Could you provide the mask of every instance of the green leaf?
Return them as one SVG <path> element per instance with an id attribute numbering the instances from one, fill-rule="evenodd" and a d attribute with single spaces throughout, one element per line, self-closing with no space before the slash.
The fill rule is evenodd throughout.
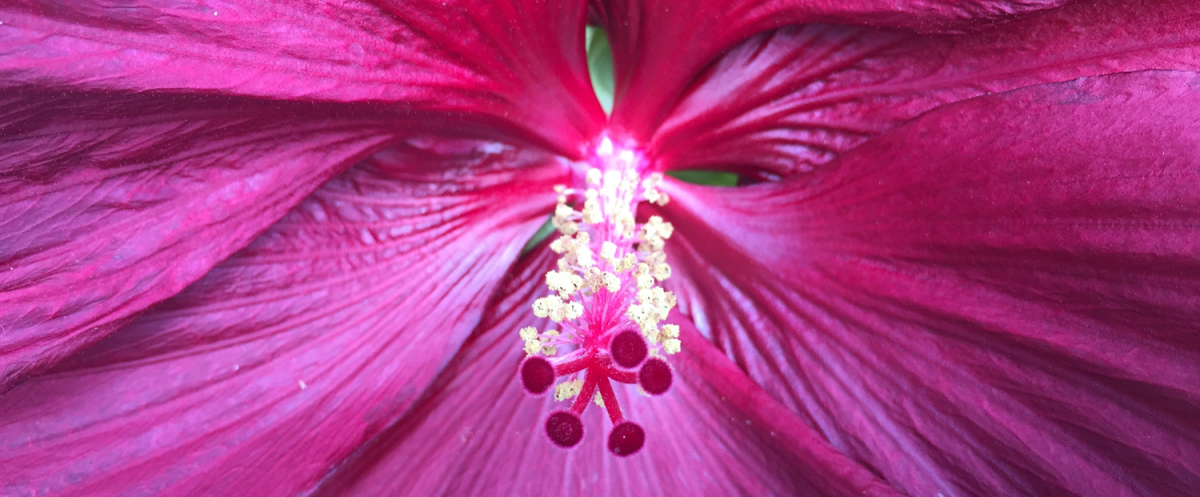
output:
<path id="1" fill-rule="evenodd" d="M 667 172 L 667 175 L 684 182 L 709 186 L 717 186 L 732 187 L 738 185 L 739 177 L 736 173 L 721 171 L 697 170 L 679 170 Z"/>
<path id="2" fill-rule="evenodd" d="M 529 252 L 540 243 L 549 237 L 555 230 L 552 224 L 551 218 L 547 218 L 545 222 L 533 235 L 523 248 L 520 255 L 523 255 Z"/>
<path id="3" fill-rule="evenodd" d="M 588 67 L 591 81 L 595 94 L 606 114 L 611 114 L 614 97 L 614 83 L 612 53 L 607 34 L 603 29 L 588 25 L 586 33 Z"/>

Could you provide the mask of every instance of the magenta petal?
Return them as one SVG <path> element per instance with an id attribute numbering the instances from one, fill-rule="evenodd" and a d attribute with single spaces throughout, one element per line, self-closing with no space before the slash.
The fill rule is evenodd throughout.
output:
<path id="1" fill-rule="evenodd" d="M 304 104 L 272 104 L 199 97 L 72 95 L 26 91 L 0 97 L 0 219 L 0 383 L 1 393 L 22 374 L 38 371 L 115 330 L 147 306 L 174 295 L 275 222 L 316 187 L 393 136 L 386 123 L 354 107 Z"/>
<path id="2" fill-rule="evenodd" d="M 399 417 L 421 393 L 476 325 L 485 303 L 523 245 L 555 202 L 551 185 L 564 179 L 558 161 L 498 143 L 423 138 L 410 140 L 327 183 L 260 238 L 181 293 L 51 373 L 19 385 L 0 402 L 0 493 L 32 490 L 39 495 L 296 495 L 311 487 L 331 466 Z"/>
<path id="3" fill-rule="evenodd" d="M 1097 77 L 976 98 L 941 108 L 863 145 L 824 171 L 793 181 L 736 189 L 672 187 L 678 292 L 705 332 L 769 391 L 816 426 L 830 442 L 911 495 L 996 494 L 1183 495 L 1200 485 L 1200 350 L 1200 115 L 1200 77 L 1193 73 L 1145 72 Z"/>
<path id="4" fill-rule="evenodd" d="M 14 0 L 0 7 L 0 87 L 22 86 L 93 91 L 195 91 L 265 97 L 274 100 L 321 100 L 398 103 L 401 110 L 462 112 L 490 117 L 492 124 L 528 134 L 568 154 L 575 154 L 605 120 L 590 88 L 583 45 L 584 3 L 527 1 L 496 3 L 489 0 L 426 1 L 320 0 L 228 0 L 181 3 L 175 0 L 71 0 Z"/>
<path id="5" fill-rule="evenodd" d="M 684 0 L 609 0 L 604 2 L 604 15 L 612 44 L 616 78 L 616 103 L 612 119 L 617 135 L 626 135 L 644 143 L 669 110 L 690 80 L 723 51 L 754 34 L 787 25 L 819 23 L 895 28 L 926 33 L 943 33 L 977 29 L 1017 19 L 1024 15 L 1066 4 L 1072 0 L 976 0 L 968 1 L 946 0 L 808 0 L 719 0 L 700 3 Z"/>
<path id="6" fill-rule="evenodd" d="M 684 322 L 683 352 L 672 356 L 679 378 L 669 393 L 651 399 L 637 394 L 632 387 L 616 389 L 626 418 L 645 429 L 644 448 L 627 457 L 614 456 L 607 447 L 612 425 L 600 409 L 590 409 L 583 414 L 583 441 L 569 451 L 555 446 L 544 434 L 545 419 L 568 403 L 527 397 L 515 373 L 523 356 L 516 330 L 526 325 L 545 327 L 550 323 L 532 317 L 529 304 L 544 292 L 544 271 L 552 266 L 553 254 L 542 250 L 537 260 L 527 261 L 489 309 L 481 326 L 435 384 L 433 394 L 386 432 L 346 461 L 318 489 L 317 495 L 554 495 L 616 495 L 639 496 L 674 495 L 896 495 L 889 487 L 831 447 L 747 377 Z"/>
<path id="7" fill-rule="evenodd" d="M 1150 69 L 1200 69 L 1200 3 L 1102 1 L 1077 4 L 975 35 L 934 37 L 833 26 L 791 27 L 757 35 L 723 56 L 694 81 L 658 130 L 650 146 L 666 168 L 740 168 L 747 173 L 776 177 L 811 170 L 874 137 L 938 106 L 992 92 L 1086 76 Z"/>

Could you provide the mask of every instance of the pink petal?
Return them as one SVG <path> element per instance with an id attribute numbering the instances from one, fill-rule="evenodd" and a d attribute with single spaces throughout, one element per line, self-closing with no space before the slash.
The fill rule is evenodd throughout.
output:
<path id="1" fill-rule="evenodd" d="M 182 290 L 235 251 L 246 245 L 318 186 L 395 135 L 387 121 L 360 108 L 305 104 L 277 104 L 205 97 L 119 96 L 23 91 L 0 98 L 0 242 L 0 394 L 22 375 L 37 371 L 98 340 L 129 321 L 137 312 Z"/>
<path id="2" fill-rule="evenodd" d="M 1184 495 L 1200 480 L 1200 368 L 1200 189 L 1200 77 L 1194 73 L 1144 72 L 1032 87 L 951 104 L 864 145 L 823 171 L 797 180 L 737 189 L 672 186 L 677 272 L 676 288 L 702 330 L 770 393 L 809 420 L 830 442 L 911 495 Z"/>
<path id="3" fill-rule="evenodd" d="M 871 31 L 853 27 L 790 27 L 774 32 L 781 26 L 812 23 L 907 28 L 925 32 L 946 32 L 945 27 L 980 26 L 1019 18 L 1009 14 L 1023 14 L 1069 2 L 891 2 L 726 2 L 734 5 L 701 9 L 635 3 L 618 8 L 612 36 L 618 86 L 613 128 L 640 143 L 647 143 L 663 121 L 670 119 L 705 120 L 692 135 L 722 124 L 757 127 L 763 141 L 779 140 L 783 149 L 804 134 L 819 145 L 803 152 L 820 156 L 826 147 L 841 148 L 840 139 L 847 134 L 852 141 L 872 132 L 871 122 L 860 123 L 846 117 L 871 112 L 885 101 L 914 116 L 921 111 L 919 103 L 904 103 L 910 99 L 954 100 L 991 91 L 1130 69 L 1124 67 L 1175 68 L 1163 54 L 1159 65 L 1148 64 L 1146 51 L 1169 52 L 1168 45 L 1179 45 L 1177 55 L 1195 38 L 1200 22 L 1192 5 L 1185 2 L 1129 2 L 1107 0 L 1081 3 L 1036 15 L 1027 21 L 958 38 L 914 36 L 908 31 Z M 704 137 L 690 137 L 684 146 L 707 147 Z M 758 156 L 762 144 L 737 156 L 743 159 Z M 723 140 L 721 152 L 728 155 L 738 147 Z M 707 150 L 693 150 L 692 160 L 701 160 Z M 706 86 L 692 84 L 698 78 L 712 81 Z M 696 115 L 717 107 L 717 115 Z M 836 112 L 827 122 L 822 110 Z M 753 35 L 732 53 L 724 53 Z M 1187 58 L 1195 68 L 1195 51 Z M 679 103 L 690 95 L 693 101 Z"/>
<path id="4" fill-rule="evenodd" d="M 516 331 L 527 324 L 544 329 L 550 324 L 531 315 L 531 300 L 545 293 L 543 277 L 554 256 L 544 249 L 518 269 L 516 277 L 503 289 L 463 351 L 439 378 L 430 397 L 337 469 L 318 489 L 317 495 L 753 495 L 896 495 L 894 491 L 830 446 L 742 373 L 685 323 L 684 352 L 671 357 L 679 379 L 667 394 L 650 399 L 618 387 L 617 394 L 627 418 L 646 426 L 647 440 L 644 450 L 627 458 L 615 458 L 603 445 L 610 423 L 595 405 L 584 414 L 585 438 L 578 447 L 566 451 L 553 445 L 543 431 L 545 416 L 564 405 L 549 398 L 528 397 L 514 373 L 523 356 Z"/>
<path id="5" fill-rule="evenodd" d="M 422 392 L 478 322 L 484 303 L 554 201 L 552 183 L 563 180 L 564 169 L 548 156 L 496 143 L 426 138 L 409 140 L 326 184 L 259 239 L 182 292 L 51 374 L 24 383 L 6 395 L 0 409 L 0 463 L 5 475 L 0 491 L 81 495 L 295 495 L 311 487 L 331 466 L 398 418 Z"/>
<path id="6" fill-rule="evenodd" d="M 1078 4 L 975 35 L 930 37 L 836 26 L 790 27 L 758 35 L 729 52 L 693 82 L 649 143 L 666 168 L 739 168 L 745 173 L 777 177 L 817 168 L 871 138 L 936 107 L 967 98 L 1041 83 L 1066 81 L 1080 77 L 1145 69 L 1200 68 L 1200 5 L 1108 1 Z"/>
<path id="7" fill-rule="evenodd" d="M 45 88 L 99 91 L 195 91 L 257 96 L 280 100 L 321 100 L 389 102 L 406 111 L 449 111 L 482 115 L 494 125 L 534 137 L 573 155 L 604 121 L 604 114 L 592 94 L 583 53 L 585 4 L 525 1 L 497 3 L 485 0 L 379 2 L 368 0 L 221 0 L 183 3 L 173 0 L 72 0 L 69 5 L 57 0 L 14 0 L 0 7 L 0 80 L 3 87 L 32 85 Z"/>

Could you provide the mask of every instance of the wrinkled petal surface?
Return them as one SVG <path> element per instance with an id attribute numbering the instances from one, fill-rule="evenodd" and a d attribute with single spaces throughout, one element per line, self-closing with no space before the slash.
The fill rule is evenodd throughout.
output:
<path id="1" fill-rule="evenodd" d="M 412 404 L 478 323 L 482 310 L 501 278 L 555 200 L 551 185 L 562 180 L 561 163 L 545 155 L 495 142 L 426 137 L 410 139 L 329 182 L 256 241 L 179 294 L 53 372 L 20 385 L 6 395 L 0 409 L 0 495 L 296 495 L 310 488 L 338 461 L 394 421 Z"/>
<path id="2" fill-rule="evenodd" d="M 953 1 L 939 0 L 820 0 L 816 1 L 782 0 L 759 1 L 745 0 L 724 0 L 699 3 L 679 0 L 607 0 L 599 3 L 598 12 L 608 30 L 612 42 L 616 79 L 616 104 L 611 123 L 618 138 L 633 138 L 643 144 L 689 81 L 720 53 L 752 35 L 786 25 L 822 23 L 904 29 L 928 33 L 956 32 L 981 28 L 1039 11 L 1067 4 L 1071 0 L 1040 0 L 1026 1 L 992 0 Z"/>
<path id="3" fill-rule="evenodd" d="M 589 88 L 583 44 L 584 3 L 525 1 L 497 3 L 485 0 L 427 1 L 316 0 L 180 2 L 173 0 L 17 0 L 0 7 L 0 80 L 5 85 L 35 85 L 43 88 L 141 92 L 148 90 L 186 91 L 259 96 L 275 100 L 317 100 L 391 102 L 404 109 L 476 114 L 490 118 L 491 125 L 534 136 L 567 154 L 577 153 L 581 144 L 592 136 L 605 117 Z"/>
<path id="4" fill-rule="evenodd" d="M 693 314 L 699 327 L 769 392 L 804 417 L 833 444 L 911 495 L 1001 494 L 1184 495 L 1200 484 L 1200 338 L 1200 162 L 1200 78 L 1194 73 L 1148 72 L 1090 78 L 991 95 L 946 106 L 865 144 L 823 170 L 793 181 L 721 190 L 672 184 L 669 212 L 680 240 L 672 239 L 681 306 Z"/>
<path id="5" fill-rule="evenodd" d="M 734 169 L 748 175 L 775 178 L 812 170 L 872 138 L 938 106 L 976 96 L 1044 83 L 1066 81 L 1080 77 L 1148 69 L 1200 69 L 1200 3 L 1103 1 L 1081 3 L 976 34 L 960 36 L 924 36 L 840 26 L 789 27 L 757 35 L 724 55 L 692 83 L 648 145 L 664 168 Z"/>
<path id="6" fill-rule="evenodd" d="M 394 427 L 356 453 L 321 485 L 316 495 L 643 495 L 896 495 L 894 491 L 824 442 L 815 432 L 767 394 L 684 322 L 685 352 L 671 356 L 677 379 L 671 391 L 657 398 L 641 397 L 632 388 L 618 385 L 616 389 L 626 418 L 642 424 L 648 433 L 645 449 L 629 458 L 615 458 L 603 445 L 612 424 L 594 404 L 584 415 L 584 441 L 571 451 L 557 448 L 547 437 L 542 426 L 547 415 L 567 403 L 528 397 L 514 374 L 523 354 L 516 331 L 525 326 L 548 327 L 551 323 L 534 318 L 529 310 L 533 300 L 545 293 L 544 274 L 552 265 L 554 254 L 543 248 L 537 256 L 528 258 L 488 311 L 480 327 L 420 404 Z"/>
<path id="7" fill-rule="evenodd" d="M 309 104 L 269 104 L 238 99 L 185 96 L 134 96 L 52 93 L 30 90 L 0 94 L 0 217 L 0 393 L 24 374 L 38 371 L 115 330 L 147 306 L 174 295 L 249 242 L 320 185 L 394 136 L 386 119 L 370 110 Z"/>

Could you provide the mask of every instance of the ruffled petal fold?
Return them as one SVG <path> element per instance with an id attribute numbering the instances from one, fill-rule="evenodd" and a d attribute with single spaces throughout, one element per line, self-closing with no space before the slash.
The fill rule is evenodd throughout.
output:
<path id="1" fill-rule="evenodd" d="M 0 6 L 0 87 L 29 86 L 58 90 L 137 92 L 156 91 L 252 96 L 275 100 L 387 102 L 422 119 L 424 110 L 479 115 L 492 125 L 539 140 L 567 155 L 576 154 L 604 122 L 604 115 L 590 90 L 583 45 L 584 3 L 527 1 L 497 3 L 485 0 L 427 1 L 320 0 L 181 2 L 170 0 L 79 0 L 66 3 L 53 0 L 19 0 Z"/>
<path id="2" fill-rule="evenodd" d="M 1090 78 L 990 95 L 945 106 L 866 143 L 818 172 L 787 181 L 730 190 L 671 183 L 667 213 L 676 227 L 674 288 L 703 331 L 745 371 L 843 451 L 881 474 L 885 480 L 911 495 L 1001 494 L 1184 495 L 1200 483 L 1200 322 L 1200 112 L 1200 75 L 1180 72 L 1143 72 Z"/>
<path id="3" fill-rule="evenodd" d="M 333 465 L 404 413 L 477 325 L 484 305 L 532 232 L 555 203 L 551 184 L 562 181 L 565 171 L 558 158 L 497 142 L 425 136 L 411 138 L 328 182 L 266 233 L 180 294 L 154 307 L 128 326 L 47 374 L 17 386 L 0 402 L 0 467 L 5 468 L 1 494 L 144 495 L 296 495 L 312 487 Z"/>
<path id="4" fill-rule="evenodd" d="M 814 169 L 874 137 L 936 107 L 971 97 L 1037 84 L 1066 81 L 1080 77 L 1149 69 L 1200 69 L 1200 4 L 1101 1 L 1077 4 L 979 33 L 957 36 L 924 36 L 851 27 L 817 25 L 788 27 L 756 35 L 725 54 L 693 80 L 647 145 L 663 168 L 734 169 L 746 175 L 772 179 Z"/>
<path id="5" fill-rule="evenodd" d="M 542 428 L 547 415 L 565 403 L 529 397 L 514 374 L 524 354 L 516 331 L 525 325 L 545 328 L 553 323 L 535 318 L 529 308 L 533 300 L 545 293 L 544 273 L 553 266 L 553 254 L 544 248 L 524 262 L 489 307 L 479 328 L 417 406 L 394 426 L 359 451 L 322 483 L 315 495 L 626 495 L 630 496 L 681 495 L 898 495 L 889 487 L 833 448 L 759 387 L 683 321 L 684 352 L 670 356 L 678 378 L 669 393 L 649 399 L 623 387 L 615 389 L 626 417 L 643 425 L 647 433 L 646 448 L 631 457 L 617 458 L 603 445 L 611 424 L 595 405 L 584 414 L 584 441 L 575 449 L 563 450 L 552 444 Z"/>
<path id="6" fill-rule="evenodd" d="M 0 92 L 0 220 L 0 394 L 25 374 L 39 371 L 112 332 L 148 306 L 172 296 L 253 239 L 324 182 L 394 137 L 395 132 L 380 113 L 354 107 L 307 104 L 269 104 L 240 99 L 187 96 L 131 96 L 27 91 Z"/>
<path id="7" fill-rule="evenodd" d="M 1105 0 L 1081 3 L 1032 15 L 1021 21 L 994 27 L 997 20 L 1014 21 L 1031 12 L 1069 2 L 868 2 L 707 4 L 702 8 L 659 2 L 612 2 L 610 26 L 616 76 L 616 103 L 611 126 L 618 138 L 648 144 L 665 120 L 681 119 L 696 125 L 683 145 L 697 150 L 672 150 L 671 155 L 686 154 L 690 161 L 745 160 L 757 165 L 756 155 L 820 155 L 824 148 L 841 149 L 873 131 L 872 125 L 903 116 L 911 118 L 936 103 L 1028 85 L 1129 70 L 1195 68 L 1195 42 L 1200 16 L 1193 6 L 1175 2 Z M 873 30 L 864 28 L 904 28 L 943 33 L 939 26 L 988 26 L 963 37 L 914 35 L 908 30 Z M 738 155 L 739 146 L 723 136 L 710 145 L 711 133 L 730 134 L 758 132 L 755 146 Z M 879 111 L 885 115 L 859 123 L 855 118 Z M 892 19 L 871 14 L 894 11 L 903 13 Z M 839 25 L 832 26 L 780 27 L 816 23 Z"/>

